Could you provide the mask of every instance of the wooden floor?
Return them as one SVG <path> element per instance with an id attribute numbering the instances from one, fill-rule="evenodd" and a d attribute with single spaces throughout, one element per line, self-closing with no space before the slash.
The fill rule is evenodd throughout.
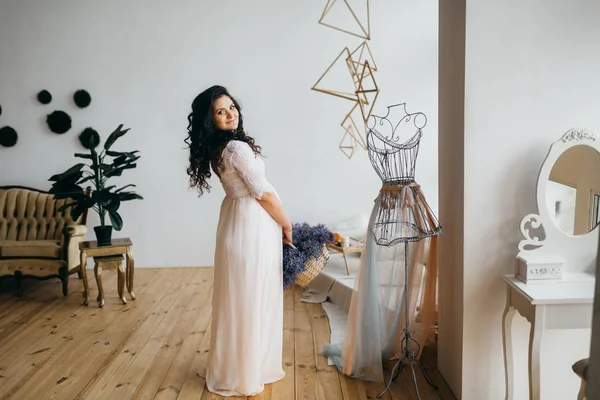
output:
<path id="1" fill-rule="evenodd" d="M 105 306 L 99 309 L 95 300 L 97 293 L 93 274 L 89 274 L 92 300 L 87 308 L 81 302 L 82 285 L 76 276 L 70 277 L 70 295 L 62 297 L 60 281 L 54 280 L 42 282 L 27 280 L 24 297 L 17 297 L 12 280 L 2 281 L 0 297 L 0 400 L 94 399 L 165 399 L 178 400 L 223 398 L 207 392 L 203 378 L 210 338 L 212 279 L 212 269 L 208 268 L 136 269 L 135 290 L 138 299 L 122 306 L 117 297 L 116 271 L 104 272 Z M 320 304 L 300 303 L 301 289 L 286 291 L 284 330 L 284 364 L 286 378 L 267 387 L 264 392 L 249 399 L 291 400 L 296 399 L 365 399 L 378 393 L 384 386 L 351 379 L 341 374 L 316 352 L 329 338 L 328 320 Z M 412 378 L 407 367 L 383 399 L 416 399 L 414 388 L 408 383 Z M 437 392 L 428 386 L 419 372 L 418 379 L 422 399 L 454 399 L 435 369 L 428 370 L 440 388 Z M 422 357 L 429 364 L 436 361 L 434 346 Z"/>

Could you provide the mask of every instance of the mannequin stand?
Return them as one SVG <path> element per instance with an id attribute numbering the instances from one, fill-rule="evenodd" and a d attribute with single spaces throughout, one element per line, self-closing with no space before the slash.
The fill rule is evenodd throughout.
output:
<path id="1" fill-rule="evenodd" d="M 400 373 L 400 367 L 405 360 L 409 362 L 412 371 L 413 381 L 418 399 L 421 400 L 415 373 L 414 363 L 418 364 L 428 384 L 436 390 L 439 389 L 431 381 L 425 370 L 424 366 L 419 359 L 414 356 L 420 352 L 420 345 L 412 336 L 409 330 L 410 323 L 409 318 L 409 296 L 408 292 L 409 272 L 409 250 L 408 241 L 405 241 L 405 265 L 404 294 L 405 318 L 405 327 L 402 332 L 404 337 L 401 341 L 400 357 L 395 364 L 392 370 L 391 376 L 386 388 L 376 398 L 380 398 L 388 391 L 392 384 L 398 377 Z M 416 352 L 411 341 L 416 345 Z"/>

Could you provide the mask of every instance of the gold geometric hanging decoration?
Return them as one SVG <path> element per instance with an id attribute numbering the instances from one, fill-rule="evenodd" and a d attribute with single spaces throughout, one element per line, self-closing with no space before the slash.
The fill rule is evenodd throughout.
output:
<path id="1" fill-rule="evenodd" d="M 344 133 L 339 145 L 340 150 L 351 160 L 359 146 L 366 150 L 366 125 L 379 94 L 379 90 L 373 74 L 378 69 L 368 44 L 370 37 L 370 0 L 328 0 L 318 23 L 342 32 L 364 39 L 362 43 L 351 52 L 347 46 L 342 50 L 316 82 L 311 89 L 320 92 L 348 100 L 354 103 L 351 109 L 341 123 Z"/>
<path id="2" fill-rule="evenodd" d="M 328 0 L 324 10 L 319 20 L 319 24 L 321 24 L 345 33 L 365 39 L 370 41 L 370 19 L 369 0 L 358 0 L 362 3 L 366 2 L 366 6 L 358 10 L 358 3 L 354 8 L 349 4 L 348 0 Z M 325 22 L 326 19 L 336 21 Z"/>
<path id="3" fill-rule="evenodd" d="M 351 110 L 346 116 L 342 122 L 341 125 L 348 134 L 352 136 L 356 143 L 362 147 L 365 151 L 367 149 L 366 136 L 366 126 L 362 119 L 362 116 L 359 110 L 359 103 L 356 103 Z"/>
<path id="4" fill-rule="evenodd" d="M 365 41 L 355 49 L 346 60 L 349 69 L 352 76 L 352 79 L 355 86 L 355 90 L 359 90 L 361 79 L 364 79 L 377 70 L 377 67 L 367 42 Z M 368 104 L 368 100 L 366 93 L 362 93 L 357 92 L 357 100 L 364 104 Z M 365 70 L 364 65 L 368 61 L 370 69 Z"/>
<path id="5" fill-rule="evenodd" d="M 364 123 L 366 124 L 369 117 L 370 116 L 379 93 L 379 89 L 374 78 L 372 70 L 368 61 L 365 60 L 359 82 L 359 86 L 356 92 L 359 101 Z"/>
<path id="6" fill-rule="evenodd" d="M 350 54 L 350 56 L 347 61 L 353 72 L 353 75 L 359 75 L 360 71 L 363 69 L 365 61 L 368 61 L 371 69 L 371 71 L 377 71 L 377 66 L 374 59 L 370 49 L 366 40 L 354 50 Z"/>
<path id="7" fill-rule="evenodd" d="M 353 135 L 347 130 L 346 130 L 343 136 L 339 146 L 340 149 L 350 160 L 355 153 L 357 148 L 356 142 Z"/>
<path id="8" fill-rule="evenodd" d="M 346 60 L 350 57 L 350 53 L 349 48 L 345 47 L 313 86 L 311 89 L 317 91 L 356 102 L 358 102 L 358 97 L 356 93 L 357 85 L 352 76 L 352 71 L 348 72 L 349 65 Z M 347 67 L 343 67 L 345 63 Z"/>

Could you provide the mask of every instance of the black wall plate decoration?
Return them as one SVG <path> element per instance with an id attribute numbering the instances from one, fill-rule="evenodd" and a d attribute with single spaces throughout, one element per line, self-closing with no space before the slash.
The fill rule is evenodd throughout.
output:
<path id="1" fill-rule="evenodd" d="M 6 147 L 11 147 L 15 145 L 17 143 L 18 139 L 18 135 L 15 129 L 9 126 L 5 126 L 1 128 L 0 129 L 0 145 Z"/>
<path id="2" fill-rule="evenodd" d="M 80 89 L 75 92 L 73 96 L 73 99 L 76 105 L 80 108 L 84 108 L 88 106 L 91 102 L 91 98 L 90 94 L 86 91 L 82 89 Z"/>
<path id="3" fill-rule="evenodd" d="M 93 128 L 89 127 L 83 130 L 79 136 L 79 140 L 83 147 L 87 149 L 96 148 L 100 142 L 100 138 L 98 133 Z"/>
<path id="4" fill-rule="evenodd" d="M 40 103 L 45 104 L 49 104 L 52 100 L 52 95 L 46 90 L 42 90 L 37 94 L 37 98 Z"/>
<path id="5" fill-rule="evenodd" d="M 59 134 L 63 134 L 67 132 L 71 128 L 72 124 L 71 118 L 68 114 L 63 111 L 55 111 L 48 115 L 46 121 L 48 126 L 52 132 Z"/>

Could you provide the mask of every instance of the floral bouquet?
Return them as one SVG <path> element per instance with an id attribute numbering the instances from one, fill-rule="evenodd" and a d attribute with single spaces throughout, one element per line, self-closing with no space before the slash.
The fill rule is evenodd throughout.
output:
<path id="1" fill-rule="evenodd" d="M 320 254 L 324 243 L 333 243 L 334 239 L 334 235 L 325 225 L 321 224 L 312 227 L 304 223 L 302 224 L 294 224 L 292 228 L 293 246 L 283 245 L 283 278 L 284 290 L 290 288 L 295 284 L 296 279 L 306 268 L 305 263 L 312 257 L 317 258 Z"/>

